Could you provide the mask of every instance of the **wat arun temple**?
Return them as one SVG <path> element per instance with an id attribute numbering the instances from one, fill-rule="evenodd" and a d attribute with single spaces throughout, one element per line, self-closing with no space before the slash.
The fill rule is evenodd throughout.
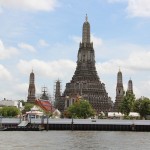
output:
<path id="1" fill-rule="evenodd" d="M 113 111 L 115 112 L 119 112 L 119 107 L 123 99 L 124 95 L 123 79 L 121 70 L 119 69 L 117 76 L 116 93 L 115 102 L 112 101 L 110 97 L 109 97 L 105 87 L 105 84 L 101 82 L 96 69 L 95 62 L 95 52 L 90 37 L 90 23 L 89 25 L 87 14 L 86 17 L 84 24 L 83 22 L 82 35 L 82 42 L 79 43 L 79 48 L 77 56 L 77 64 L 76 69 L 72 78 L 69 83 L 66 83 L 66 85 L 65 89 L 63 93 L 61 91 L 61 84 L 60 80 L 57 80 L 55 84 L 54 94 L 54 107 L 62 112 L 62 113 L 77 100 L 88 100 L 97 113 L 105 112 L 103 113 L 105 113 Z M 29 82 L 29 86 L 28 91 L 27 102 L 31 103 L 35 103 L 35 102 L 38 97 L 36 97 L 35 78 L 33 71 L 30 73 Z M 133 84 L 131 78 L 128 82 L 128 87 L 127 91 L 133 94 L 134 94 L 133 89 Z M 47 100 L 51 100 L 46 92 L 48 90 L 44 90 L 39 98 L 42 99 Z"/>
<path id="2" fill-rule="evenodd" d="M 66 108 L 73 104 L 76 101 L 77 97 L 81 97 L 81 99 L 88 100 L 93 107 L 96 111 L 98 113 L 102 111 L 107 112 L 111 111 L 112 107 L 112 102 L 110 97 L 109 97 L 105 87 L 105 84 L 101 82 L 96 69 L 95 62 L 95 52 L 93 47 L 93 43 L 91 42 L 90 35 L 91 37 L 90 30 L 90 23 L 88 22 L 88 18 L 87 15 L 84 24 L 83 22 L 82 37 L 82 42 L 79 43 L 79 48 L 77 56 L 77 64 L 76 69 L 72 78 L 70 82 L 66 83 L 66 87 L 63 93 L 61 95 L 60 88 L 60 83 L 59 79 L 56 83 L 55 96 L 55 107 L 59 109 L 59 110 L 63 112 Z"/>

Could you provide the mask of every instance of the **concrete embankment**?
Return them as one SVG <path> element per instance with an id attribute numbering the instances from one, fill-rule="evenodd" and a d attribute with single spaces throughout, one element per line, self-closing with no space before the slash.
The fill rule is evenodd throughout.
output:
<path id="1" fill-rule="evenodd" d="M 10 132 L 10 130 L 17 131 L 37 131 L 41 129 L 48 130 L 79 130 L 98 131 L 144 131 L 149 132 L 150 130 L 150 120 L 124 120 L 106 119 L 47 119 L 49 120 L 45 119 L 41 122 L 41 119 L 34 119 L 30 120 L 26 126 L 18 126 L 20 123 L 20 121 L 15 119 L 10 121 L 7 118 L 7 122 L 4 118 L 3 123 L 3 127 L 6 127 Z"/>

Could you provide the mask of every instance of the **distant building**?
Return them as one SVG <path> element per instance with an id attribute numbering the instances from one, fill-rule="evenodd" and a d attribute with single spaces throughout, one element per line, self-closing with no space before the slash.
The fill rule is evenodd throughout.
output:
<path id="1" fill-rule="evenodd" d="M 53 113 L 52 118 L 56 119 L 61 117 L 61 113 L 57 108 Z"/>
<path id="2" fill-rule="evenodd" d="M 35 77 L 33 71 L 30 73 L 29 81 L 29 85 L 28 92 L 27 102 L 32 103 L 34 103 L 36 98 L 35 95 L 36 90 L 35 89 L 35 85 L 34 80 L 35 82 Z"/>
<path id="3" fill-rule="evenodd" d="M 125 115 L 119 112 L 108 112 L 108 118 L 115 119 L 123 119 L 123 118 Z M 140 114 L 136 112 L 130 112 L 129 115 L 130 117 L 135 118 L 135 119 L 140 117 Z"/>
<path id="4" fill-rule="evenodd" d="M 30 111 L 26 112 L 26 117 L 28 120 L 32 118 L 33 119 L 43 118 L 41 117 L 45 114 L 41 111 L 41 109 L 34 105 L 31 109 Z"/>
<path id="5" fill-rule="evenodd" d="M 14 106 L 20 109 L 20 108 L 24 107 L 22 106 L 22 102 L 15 100 L 9 100 L 3 99 L 5 100 L 0 101 L 0 105 L 1 107 L 6 106 Z"/>
<path id="6" fill-rule="evenodd" d="M 114 110 L 115 112 L 119 112 L 119 104 L 120 106 L 122 99 L 123 101 L 124 91 L 123 84 L 122 73 L 119 68 L 119 71 L 117 75 L 117 79 L 116 94 L 116 98 L 114 106 Z"/>

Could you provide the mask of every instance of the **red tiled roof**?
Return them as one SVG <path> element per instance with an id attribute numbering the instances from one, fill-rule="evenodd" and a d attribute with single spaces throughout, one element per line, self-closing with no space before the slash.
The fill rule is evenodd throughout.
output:
<path id="1" fill-rule="evenodd" d="M 39 101 L 39 99 L 34 102 L 42 109 L 47 112 L 53 112 L 54 109 L 50 101 L 46 100 L 42 100 L 40 99 Z"/>

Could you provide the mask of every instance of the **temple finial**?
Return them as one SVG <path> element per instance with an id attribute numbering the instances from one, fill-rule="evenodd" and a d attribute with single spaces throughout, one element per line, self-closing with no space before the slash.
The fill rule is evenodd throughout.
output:
<path id="1" fill-rule="evenodd" d="M 120 67 L 119 65 L 119 72 L 121 72 Z"/>
<path id="2" fill-rule="evenodd" d="M 87 14 L 86 15 L 85 20 L 83 24 L 82 37 L 82 42 L 85 43 L 90 43 L 90 23 L 89 25 Z"/>
<path id="3" fill-rule="evenodd" d="M 88 17 L 86 13 L 86 22 L 88 22 Z"/>

